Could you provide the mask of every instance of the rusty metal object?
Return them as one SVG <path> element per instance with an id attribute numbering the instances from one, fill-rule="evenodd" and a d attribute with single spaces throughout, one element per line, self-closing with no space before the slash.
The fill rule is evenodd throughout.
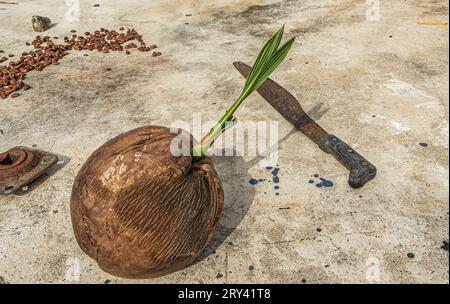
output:
<path id="1" fill-rule="evenodd" d="M 44 151 L 23 147 L 15 147 L 5 152 L 0 154 L 0 194 L 7 194 L 12 193 L 28 185 L 47 170 L 58 161 L 58 157 L 55 155 Z"/>
<path id="2" fill-rule="evenodd" d="M 348 182 L 351 187 L 356 188 L 362 187 L 365 183 L 373 179 L 376 174 L 376 167 L 359 154 L 347 144 L 335 136 L 330 134 L 321 127 L 312 119 L 307 114 L 303 109 L 297 99 L 286 90 L 271 79 L 267 79 L 257 90 L 259 94 L 281 114 L 281 115 L 321 148 L 325 152 L 331 154 L 343 165 L 350 171 Z M 248 77 L 251 67 L 241 62 L 234 62 L 233 64 L 244 77 Z"/>

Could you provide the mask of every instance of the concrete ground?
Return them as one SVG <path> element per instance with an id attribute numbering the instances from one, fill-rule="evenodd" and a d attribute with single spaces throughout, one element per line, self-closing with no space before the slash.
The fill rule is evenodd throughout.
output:
<path id="1" fill-rule="evenodd" d="M 369 6 L 364 0 L 201 1 L 181 0 L 81 1 L 80 22 L 71 23 L 65 19 L 68 9 L 63 0 L 16 0 L 18 5 L 0 3 L 0 50 L 20 56 L 36 34 L 31 27 L 31 15 L 46 15 L 58 23 L 46 33 L 61 38 L 73 28 L 82 33 L 100 28 L 117 29 L 121 26 L 133 27 L 144 36 L 144 41 L 157 44 L 163 56 L 155 58 L 148 53 L 134 52 L 128 56 L 122 53 L 73 52 L 62 60 L 60 65 L 29 74 L 27 81 L 32 87 L 18 98 L 0 100 L 0 152 L 18 145 L 33 146 L 60 154 L 65 162 L 52 169 L 46 177 L 40 178 L 28 192 L 18 195 L 0 196 L 0 283 L 50 282 L 115 283 L 395 283 L 449 283 L 449 272 L 448 93 L 448 0 L 380 1 L 379 21 L 369 9 L 376 9 L 376 0 Z M 93 151 L 107 140 L 130 129 L 149 124 L 170 125 L 178 119 L 192 123 L 194 112 L 201 112 L 203 121 L 217 119 L 240 92 L 244 81 L 231 64 L 235 59 L 251 63 L 267 37 L 282 24 L 286 24 L 286 36 L 298 36 L 288 58 L 272 76 L 298 98 L 304 108 L 327 130 L 347 142 L 378 167 L 378 176 L 361 189 L 352 189 L 347 184 L 347 171 L 332 157 L 323 153 L 301 133 L 296 131 L 257 94 L 252 94 L 235 115 L 242 121 L 279 121 L 279 196 L 270 182 L 250 185 L 250 178 L 270 179 L 272 174 L 250 157 L 216 157 L 215 164 L 224 185 L 226 204 L 216 236 L 198 262 L 184 270 L 153 280 L 126 280 L 112 276 L 100 270 L 95 262 L 81 251 L 73 235 L 70 219 L 69 200 L 73 180 L 81 165 Z M 333 187 L 317 187 L 309 181 L 315 173 L 333 182 Z"/>

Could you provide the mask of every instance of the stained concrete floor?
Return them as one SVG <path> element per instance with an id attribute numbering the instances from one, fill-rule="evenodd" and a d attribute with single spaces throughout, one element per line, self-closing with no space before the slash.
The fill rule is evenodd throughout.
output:
<path id="1" fill-rule="evenodd" d="M 17 4 L 0 4 L 0 50 L 17 55 L 30 48 L 24 45 L 35 37 L 30 20 L 32 15 L 45 15 L 57 22 L 47 35 L 63 37 L 73 28 L 82 33 L 100 28 L 135 27 L 148 43 L 156 43 L 163 55 L 155 59 L 147 53 L 134 52 L 129 55 L 75 52 L 63 59 L 60 65 L 29 74 L 28 82 L 33 88 L 15 99 L 0 100 L 0 152 L 17 145 L 33 146 L 62 155 L 66 163 L 54 168 L 27 193 L 0 197 L 0 283 L 128 282 L 165 283 L 193 282 L 216 283 L 449 283 L 448 86 L 448 1 L 380 1 L 380 21 L 366 19 L 367 4 L 362 0 L 206 1 L 118 1 L 81 1 L 80 21 L 72 24 L 65 19 L 67 9 L 61 0 L 23 1 Z M 236 60 L 251 62 L 264 41 L 280 24 L 286 24 L 286 35 L 299 37 L 288 58 L 272 77 L 298 97 L 305 109 L 326 129 L 350 144 L 378 167 L 378 177 L 361 189 L 351 189 L 347 184 L 347 172 L 335 159 L 323 153 L 301 133 L 297 132 L 257 94 L 252 95 L 236 114 L 240 120 L 279 121 L 279 166 L 280 188 L 277 196 L 272 183 L 248 184 L 251 178 L 270 179 L 271 174 L 250 157 L 222 157 L 215 160 L 226 194 L 226 205 L 217 235 L 198 262 L 183 270 L 157 279 L 136 281 L 117 278 L 103 272 L 79 249 L 72 232 L 69 210 L 69 196 L 74 178 L 86 158 L 105 141 L 127 130 L 148 124 L 171 125 L 175 120 L 193 121 L 193 112 L 201 112 L 203 120 L 216 120 L 239 93 L 244 81 L 230 63 Z M 333 182 L 334 186 L 318 188 L 308 182 L 315 173 Z"/>

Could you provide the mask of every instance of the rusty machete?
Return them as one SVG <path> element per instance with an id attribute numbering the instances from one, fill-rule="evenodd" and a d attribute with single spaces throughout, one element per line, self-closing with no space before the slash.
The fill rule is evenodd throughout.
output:
<path id="1" fill-rule="evenodd" d="M 331 154 L 343 165 L 350 171 L 348 182 L 351 187 L 356 188 L 362 187 L 365 183 L 373 179 L 376 174 L 376 167 L 359 154 L 347 144 L 335 136 L 330 134 L 321 127 L 305 113 L 297 99 L 286 90 L 271 79 L 267 79 L 256 91 L 287 120 L 321 148 L 325 152 Z M 233 64 L 240 73 L 246 78 L 251 70 L 251 67 L 241 62 L 234 62 Z"/>

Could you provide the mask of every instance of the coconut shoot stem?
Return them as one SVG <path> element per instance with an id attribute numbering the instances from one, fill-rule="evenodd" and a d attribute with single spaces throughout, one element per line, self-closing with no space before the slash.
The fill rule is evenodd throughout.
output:
<path id="1" fill-rule="evenodd" d="M 234 113 L 246 98 L 260 86 L 280 64 L 285 58 L 295 39 L 296 38 L 291 38 L 279 48 L 280 43 L 284 32 L 284 26 L 277 30 L 266 43 L 260 52 L 247 78 L 243 91 L 208 134 L 205 135 L 201 141 L 192 148 L 191 155 L 194 161 L 201 159 L 206 151 L 211 147 L 216 139 L 224 132 L 235 123 Z"/>

